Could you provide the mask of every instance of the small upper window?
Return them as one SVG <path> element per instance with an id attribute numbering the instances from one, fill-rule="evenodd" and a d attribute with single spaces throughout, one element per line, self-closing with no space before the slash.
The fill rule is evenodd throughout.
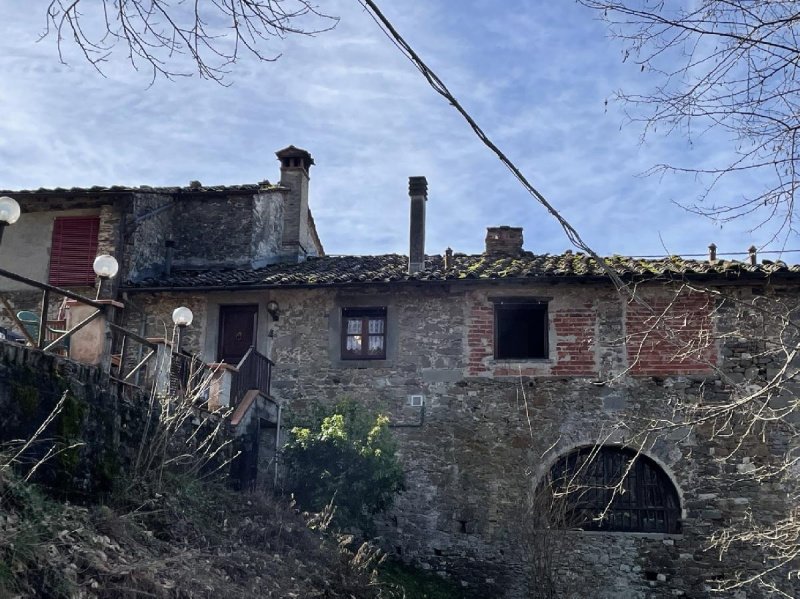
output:
<path id="1" fill-rule="evenodd" d="M 547 304 L 543 302 L 499 302 L 495 304 L 495 359 L 543 359 L 548 357 L 548 327 Z"/>
<path id="2" fill-rule="evenodd" d="M 366 360 L 373 359 L 386 359 L 386 307 L 372 307 L 370 308 L 343 308 L 342 313 L 342 336 L 341 355 L 342 359 Z"/>
<path id="3" fill-rule="evenodd" d="M 54 222 L 48 282 L 52 285 L 64 285 L 87 286 L 94 285 L 96 276 L 92 266 L 97 253 L 99 225 L 99 216 L 71 216 L 56 218 Z"/>

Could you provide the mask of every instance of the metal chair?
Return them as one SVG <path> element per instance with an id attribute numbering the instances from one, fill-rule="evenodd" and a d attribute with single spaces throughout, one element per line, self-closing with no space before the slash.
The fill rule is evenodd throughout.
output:
<path id="1" fill-rule="evenodd" d="M 17 317 L 23 325 L 30 336 L 34 340 L 38 339 L 40 318 L 38 314 L 31 311 L 24 310 L 17 313 Z M 65 320 L 58 320 L 56 321 L 48 321 L 46 327 L 45 336 L 46 342 L 51 342 L 68 331 L 64 328 L 57 328 L 50 325 L 54 324 L 65 327 Z M 69 352 L 69 337 L 59 343 L 54 349 L 64 352 Z"/>

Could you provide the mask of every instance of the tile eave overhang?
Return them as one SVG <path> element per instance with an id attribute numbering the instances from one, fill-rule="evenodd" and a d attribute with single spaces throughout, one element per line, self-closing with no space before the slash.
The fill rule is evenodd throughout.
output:
<path id="1" fill-rule="evenodd" d="M 369 287 L 439 287 L 455 285 L 462 286 L 494 286 L 503 284 L 516 285 L 538 283 L 555 284 L 559 283 L 576 284 L 611 284 L 609 277 L 602 275 L 543 275 L 521 277 L 417 279 L 356 281 L 321 283 L 259 283 L 228 285 L 174 286 L 121 286 L 120 291 L 128 293 L 150 293 L 167 292 L 180 293 L 203 292 L 228 292 L 291 289 L 364 288 Z M 727 286 L 741 284 L 767 284 L 776 279 L 793 280 L 800 285 L 800 275 L 791 272 L 759 273 L 738 272 L 736 273 L 675 273 L 620 275 L 620 279 L 626 283 L 667 282 L 712 282 L 716 286 Z"/>
<path id="2" fill-rule="evenodd" d="M 108 188 L 100 189 L 82 188 L 60 189 L 24 190 L 0 190 L 0 195 L 8 195 L 17 199 L 21 199 L 34 197 L 43 199 L 54 198 L 97 196 L 102 197 L 129 197 L 136 194 L 171 195 L 181 198 L 196 198 L 223 197 L 240 195 L 248 196 L 279 191 L 287 191 L 287 188 L 279 185 L 273 185 L 269 187 L 257 188 L 238 188 L 234 186 L 226 187 L 222 186 L 218 189 L 210 188 L 193 189 L 176 187 L 177 188 Z"/>

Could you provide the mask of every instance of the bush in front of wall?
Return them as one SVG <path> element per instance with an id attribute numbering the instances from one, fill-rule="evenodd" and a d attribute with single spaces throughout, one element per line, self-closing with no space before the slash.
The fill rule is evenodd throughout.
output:
<path id="1" fill-rule="evenodd" d="M 357 527 L 367 532 L 371 532 L 373 516 L 389 508 L 397 495 L 404 487 L 404 474 L 395 453 L 395 446 L 388 427 L 389 419 L 385 415 L 375 414 L 350 400 L 339 403 L 331 409 L 320 414 L 311 426 L 291 428 L 291 441 L 283 448 L 288 470 L 288 487 L 301 508 L 311 511 L 321 511 L 332 501 L 335 507 L 333 522 L 340 527 Z"/>

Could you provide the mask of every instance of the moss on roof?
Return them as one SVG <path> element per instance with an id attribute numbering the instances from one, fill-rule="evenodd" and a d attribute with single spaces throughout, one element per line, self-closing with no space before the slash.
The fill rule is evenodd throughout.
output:
<path id="1" fill-rule="evenodd" d="M 453 256 L 452 267 L 445 270 L 443 256 L 426 256 L 426 269 L 416 273 L 408 273 L 408 257 L 394 254 L 370 256 L 329 256 L 310 259 L 302 263 L 276 264 L 254 269 L 245 268 L 202 270 L 176 270 L 168 277 L 157 277 L 129 284 L 129 288 L 224 288 L 254 286 L 323 286 L 366 283 L 484 280 L 523 280 L 546 279 L 576 280 L 607 277 L 606 271 L 590 256 L 569 251 L 558 255 L 524 253 L 517 257 L 457 254 Z M 734 261 L 702 261 L 685 259 L 675 256 L 654 260 L 614 255 L 603 259 L 621 278 L 633 280 L 664 278 L 702 277 L 728 280 L 745 279 L 763 279 L 775 275 L 800 276 L 800 266 L 788 266 L 782 262 L 767 262 L 757 265 Z"/>

